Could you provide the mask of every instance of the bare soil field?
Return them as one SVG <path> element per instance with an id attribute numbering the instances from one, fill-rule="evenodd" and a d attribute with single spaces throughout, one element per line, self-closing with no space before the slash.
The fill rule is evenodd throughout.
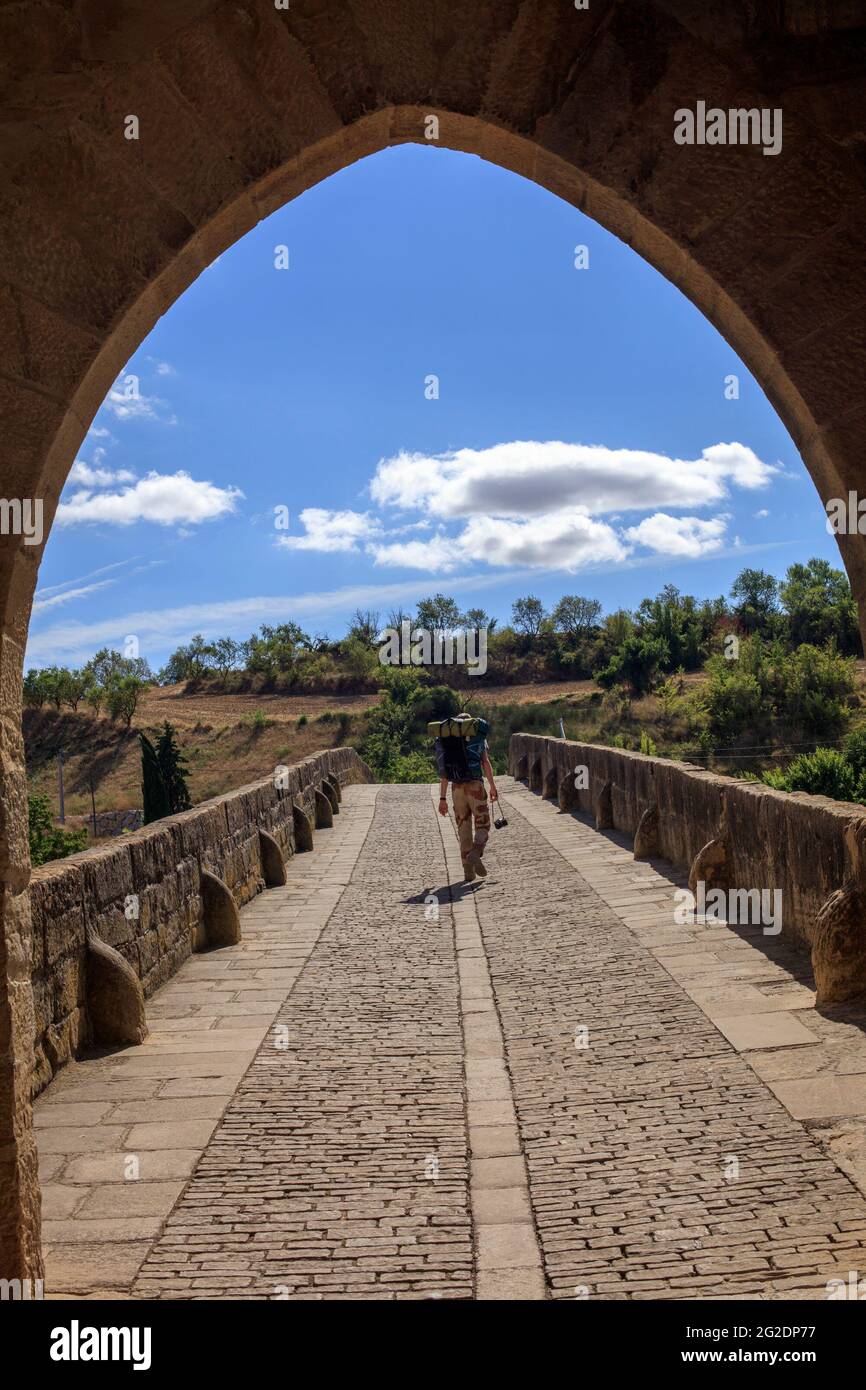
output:
<path id="1" fill-rule="evenodd" d="M 159 725 L 167 720 L 180 729 L 207 723 L 224 726 L 243 718 L 252 718 L 259 709 L 267 718 L 282 721 L 295 721 L 304 714 L 312 721 L 324 712 L 358 714 L 377 705 L 378 693 L 348 695 L 294 694 L 256 692 L 224 693 L 214 690 L 188 694 L 183 685 L 150 688 L 140 706 L 135 722 L 143 728 Z M 560 698 L 591 693 L 600 689 L 592 680 L 545 683 L 482 687 L 467 690 L 467 696 L 475 695 L 491 705 L 543 703 Z"/>

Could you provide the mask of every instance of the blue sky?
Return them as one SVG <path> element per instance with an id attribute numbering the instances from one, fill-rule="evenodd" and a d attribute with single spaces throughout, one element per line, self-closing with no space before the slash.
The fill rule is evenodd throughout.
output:
<path id="1" fill-rule="evenodd" d="M 531 592 L 551 606 L 563 592 L 596 596 L 606 611 L 634 605 L 669 581 L 696 595 L 723 594 L 747 563 L 781 573 L 814 553 L 841 563 L 816 491 L 782 423 L 745 367 L 697 309 L 629 248 L 546 190 L 471 156 L 415 145 L 386 150 L 335 175 L 259 225 L 202 274 L 143 342 L 95 419 L 67 486 L 41 569 L 28 655 L 30 664 L 79 664 L 101 645 L 121 646 L 132 635 L 154 668 L 195 632 L 244 638 L 264 621 L 298 620 L 306 630 L 341 636 L 356 606 L 388 611 L 440 590 L 506 621 L 513 598 Z M 739 377 L 739 399 L 725 399 L 725 378 Z M 575 269 L 576 246 L 588 247 L 589 268 Z M 288 269 L 276 269 L 280 246 L 288 248 Z M 438 376 L 438 399 L 426 383 Z"/>

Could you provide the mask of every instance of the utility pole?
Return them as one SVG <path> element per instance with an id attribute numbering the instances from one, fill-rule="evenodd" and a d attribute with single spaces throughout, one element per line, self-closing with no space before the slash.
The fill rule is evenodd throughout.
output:
<path id="1" fill-rule="evenodd" d="M 58 780 L 59 802 L 59 820 L 61 824 L 65 824 L 65 805 L 64 794 L 63 761 L 64 751 L 62 747 L 58 751 Z"/>

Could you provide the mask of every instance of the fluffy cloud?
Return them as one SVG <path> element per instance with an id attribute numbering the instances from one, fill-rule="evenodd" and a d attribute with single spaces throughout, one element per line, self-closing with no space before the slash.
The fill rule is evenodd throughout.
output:
<path id="1" fill-rule="evenodd" d="M 185 471 L 169 475 L 152 472 L 117 491 L 99 491 L 89 486 L 75 492 L 58 506 L 56 524 L 63 526 L 97 522 L 125 526 L 144 521 L 166 526 L 193 525 L 221 517 L 235 511 L 237 502 L 244 494 L 233 486 L 221 488 L 208 481 L 195 480 Z"/>
<path id="2" fill-rule="evenodd" d="M 583 509 L 572 508 L 539 516 L 530 521 L 519 521 L 498 517 L 483 516 L 473 517 L 456 537 L 449 537 L 443 533 L 424 541 L 373 544 L 367 548 L 377 564 L 424 570 L 431 573 L 449 573 L 459 566 L 479 562 L 502 567 L 519 565 L 531 568 L 553 568 L 572 571 L 594 564 L 624 560 L 630 552 L 610 526 L 589 517 Z"/>
<path id="3" fill-rule="evenodd" d="M 305 508 L 300 512 L 299 519 L 306 534 L 299 536 L 279 536 L 278 544 L 290 549 L 326 552 L 358 552 L 358 542 L 379 534 L 382 525 L 368 514 L 347 510 L 334 511 L 322 508 Z"/>
<path id="4" fill-rule="evenodd" d="M 704 519 L 694 515 L 676 516 L 665 510 L 717 506 L 736 488 L 753 490 L 766 487 L 781 468 L 763 462 L 750 448 L 738 443 L 721 443 L 702 449 L 699 459 L 683 460 L 648 451 L 612 449 L 559 442 L 516 441 L 481 450 L 463 449 L 435 455 L 405 452 L 380 461 L 368 488 L 380 514 L 308 508 L 300 514 L 304 535 L 281 538 L 279 543 L 290 549 L 325 552 L 366 553 L 377 566 L 446 574 L 471 565 L 575 571 L 593 566 L 639 561 L 641 552 L 688 559 L 716 553 L 725 545 L 728 514 L 720 513 Z M 650 514 L 631 526 L 623 518 L 638 511 Z M 424 538 L 409 538 L 409 533 L 433 528 Z M 404 520 L 413 511 L 420 519 Z"/>
<path id="5" fill-rule="evenodd" d="M 553 441 L 515 441 L 480 450 L 464 449 L 437 455 L 403 452 L 379 462 L 369 491 L 379 505 L 419 509 L 442 519 L 481 515 L 519 518 L 579 506 L 591 513 L 714 505 L 726 498 L 730 485 L 753 490 L 767 485 L 778 469 L 763 462 L 751 449 L 738 443 L 722 443 L 703 449 L 700 459 L 682 460 L 649 451 L 605 448 Z"/>
<path id="6" fill-rule="evenodd" d="M 628 540 L 643 546 L 659 554 L 677 557 L 694 558 L 720 550 L 723 544 L 728 517 L 724 515 L 705 520 L 690 516 L 675 517 L 662 513 L 656 513 L 624 532 Z"/>
<path id="7" fill-rule="evenodd" d="M 69 472 L 68 483 L 86 489 L 95 489 L 109 486 L 115 483 L 123 483 L 135 481 L 135 474 L 125 469 L 114 470 L 102 467 L 97 464 L 90 464 L 83 460 L 76 460 Z M 98 451 L 100 458 L 105 451 Z"/>

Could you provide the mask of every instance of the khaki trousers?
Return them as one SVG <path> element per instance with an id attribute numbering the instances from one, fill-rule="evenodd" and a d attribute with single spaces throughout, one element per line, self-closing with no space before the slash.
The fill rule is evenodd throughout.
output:
<path id="1" fill-rule="evenodd" d="M 490 819 L 488 798 L 483 780 L 451 784 L 453 805 L 462 860 L 465 868 L 468 855 L 474 849 L 480 859 L 489 837 Z"/>

